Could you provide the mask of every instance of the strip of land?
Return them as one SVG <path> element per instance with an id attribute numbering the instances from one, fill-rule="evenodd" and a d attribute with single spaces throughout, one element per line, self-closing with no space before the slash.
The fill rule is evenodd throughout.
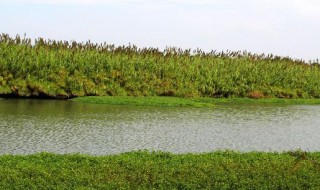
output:
<path id="1" fill-rule="evenodd" d="M 92 156 L 75 154 L 69 155 L 60 155 L 48 153 L 41 153 L 33 155 L 6 155 L 0 156 L 0 189 L 318 189 L 320 186 L 320 167 L 319 163 L 320 157 L 320 153 L 307 153 L 299 151 L 294 152 L 274 153 L 263 153 L 259 152 L 241 153 L 226 151 L 201 154 L 176 154 L 157 152 L 133 152 L 116 155 L 102 156 Z"/>
<path id="2" fill-rule="evenodd" d="M 238 98 L 189 98 L 167 97 L 152 96 L 146 97 L 119 96 L 88 96 L 84 97 L 79 97 L 70 100 L 78 102 L 98 104 L 119 105 L 146 106 L 176 107 L 192 106 L 193 107 L 211 107 L 215 105 L 230 104 L 271 104 L 294 105 L 303 105 L 303 104 L 307 105 L 320 104 L 320 99 L 282 99 L 278 98 L 262 99 Z"/>

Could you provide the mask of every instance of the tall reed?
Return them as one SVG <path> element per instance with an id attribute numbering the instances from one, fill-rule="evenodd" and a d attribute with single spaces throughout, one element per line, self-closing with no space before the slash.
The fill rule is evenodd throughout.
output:
<path id="1" fill-rule="evenodd" d="M 50 40 L 39 38 L 32 42 L 30 38 L 12 37 L 3 33 L 0 37 L 0 95 L 33 96 L 40 96 L 60 98 L 68 98 L 78 96 L 96 95 L 101 96 L 165 96 L 190 97 L 244 97 L 259 98 L 268 97 L 291 98 L 320 98 L 320 67 L 318 62 L 312 63 L 306 63 L 301 60 L 295 60 L 288 57 L 281 57 L 272 55 L 254 54 L 247 52 L 217 52 L 213 51 L 208 53 L 198 49 L 194 51 L 175 48 L 168 48 L 162 51 L 156 48 L 139 48 L 135 45 L 121 46 L 110 45 L 105 43 L 97 44 L 89 41 L 84 43 Z"/>

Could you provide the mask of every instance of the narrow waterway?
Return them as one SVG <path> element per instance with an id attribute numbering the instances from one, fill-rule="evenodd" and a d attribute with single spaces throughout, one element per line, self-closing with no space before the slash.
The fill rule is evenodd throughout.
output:
<path id="1" fill-rule="evenodd" d="M 87 104 L 68 101 L 42 100 L 0 99 L 0 154 L 29 154 L 38 152 L 73 153 L 80 153 L 96 155 L 114 154 L 136 150 L 158 150 L 176 153 L 197 152 L 208 152 L 218 150 L 259 151 L 281 151 L 301 149 L 308 151 L 320 151 L 320 106 L 296 105 L 287 106 L 275 105 L 232 105 L 216 106 L 212 108 L 197 108 L 183 107 L 177 108 L 118 106 Z"/>

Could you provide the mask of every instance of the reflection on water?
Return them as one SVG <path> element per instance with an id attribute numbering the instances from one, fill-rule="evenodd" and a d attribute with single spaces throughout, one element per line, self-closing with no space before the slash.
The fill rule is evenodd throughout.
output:
<path id="1" fill-rule="evenodd" d="M 309 151 L 320 151 L 320 106 L 235 105 L 217 106 L 213 108 L 171 108 L 116 106 L 75 103 L 68 101 L 42 100 L 0 100 L 0 154 L 26 154 L 44 151 L 60 153 L 72 153 L 76 152 L 96 155 L 107 154 L 112 154 L 142 149 L 168 151 L 176 153 L 195 152 L 207 152 L 222 149 L 229 149 L 243 151 L 282 151 L 300 148 Z"/>

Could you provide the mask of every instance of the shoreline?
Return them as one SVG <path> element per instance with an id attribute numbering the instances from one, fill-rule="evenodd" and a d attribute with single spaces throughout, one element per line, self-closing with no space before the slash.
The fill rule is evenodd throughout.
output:
<path id="1" fill-rule="evenodd" d="M 47 98 L 57 98 L 66 99 L 85 96 L 150 96 L 201 97 L 230 98 L 234 97 L 265 98 L 273 97 L 278 98 L 320 98 L 320 64 L 316 62 L 311 64 L 285 57 L 261 54 L 254 54 L 246 52 L 238 52 L 220 53 L 216 52 L 206 53 L 201 51 L 194 53 L 175 48 L 171 48 L 161 51 L 155 48 L 138 48 L 134 46 L 117 46 L 110 44 L 94 44 L 90 42 L 77 42 L 69 43 L 65 41 L 46 40 L 41 37 L 32 44 L 30 39 L 24 39 L 19 36 L 11 37 L 7 34 L 1 34 L 0 39 L 0 49 L 3 50 L 2 61 L 0 65 L 0 95 L 5 96 L 17 96 Z"/>
<path id="2" fill-rule="evenodd" d="M 258 99 L 248 98 L 211 98 L 207 97 L 189 98 L 183 97 L 161 96 L 102 96 L 90 96 L 76 97 L 67 99 L 55 98 L 28 97 L 8 97 L 0 96 L 0 101 L 11 100 L 42 100 L 69 101 L 81 103 L 113 105 L 140 106 L 168 107 L 213 107 L 217 105 L 236 105 L 240 104 L 247 105 L 307 105 L 320 105 L 320 98 L 298 99 L 276 98 L 262 98 Z"/>
<path id="3" fill-rule="evenodd" d="M 279 105 L 277 104 L 286 105 L 320 105 L 320 99 L 291 99 L 269 98 L 260 99 L 240 98 L 189 98 L 167 97 L 161 97 L 157 96 L 143 97 L 119 96 L 88 96 L 86 97 L 81 97 L 70 99 L 72 101 L 83 103 L 101 104 L 112 105 L 119 105 L 142 106 L 149 106 L 172 107 L 184 107 L 188 106 L 193 107 L 212 107 L 216 105 L 233 104 L 274 104 Z"/>

